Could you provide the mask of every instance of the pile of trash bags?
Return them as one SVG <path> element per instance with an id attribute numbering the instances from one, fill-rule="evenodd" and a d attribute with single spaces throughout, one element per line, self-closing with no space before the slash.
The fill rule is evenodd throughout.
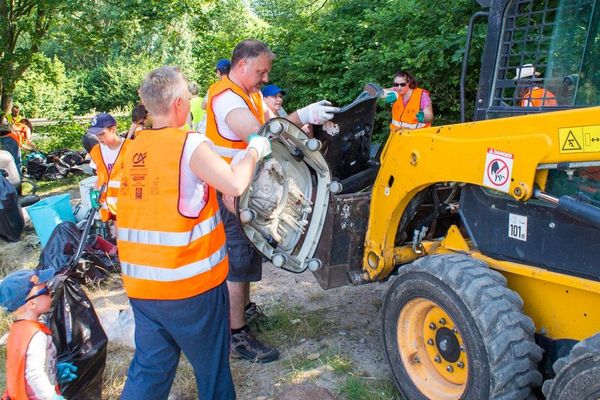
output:
<path id="1" fill-rule="evenodd" d="M 28 176 L 35 180 L 58 180 L 64 178 L 70 173 L 80 174 L 84 171 L 79 167 L 85 163 L 85 151 L 75 151 L 67 149 L 62 149 L 46 154 L 39 152 L 32 152 L 25 158 L 24 163 Z"/>

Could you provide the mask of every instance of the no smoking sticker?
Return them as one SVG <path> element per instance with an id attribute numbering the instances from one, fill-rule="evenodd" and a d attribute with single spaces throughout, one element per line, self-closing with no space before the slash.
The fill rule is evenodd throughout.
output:
<path id="1" fill-rule="evenodd" d="M 509 192 L 513 163 L 513 154 L 494 149 L 488 148 L 486 158 L 483 181 L 483 185 L 490 188 L 507 193 Z"/>

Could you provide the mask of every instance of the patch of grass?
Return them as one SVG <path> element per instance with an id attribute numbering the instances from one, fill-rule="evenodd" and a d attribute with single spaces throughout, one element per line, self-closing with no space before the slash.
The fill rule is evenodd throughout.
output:
<path id="1" fill-rule="evenodd" d="M 0 393 L 4 393 L 5 389 L 6 375 L 5 377 L 6 353 L 6 346 L 2 345 L 0 348 Z M 2 337 L 8 332 L 13 321 L 12 315 L 4 311 L 0 311 L 0 337 Z"/>
<path id="2" fill-rule="evenodd" d="M 311 293 L 308 298 L 309 302 L 318 302 L 324 299 L 325 298 L 325 294 L 323 290 L 319 290 L 321 291 L 316 291 Z"/>
<path id="3" fill-rule="evenodd" d="M 354 366 L 352 360 L 348 357 L 344 355 L 340 354 L 336 354 L 326 358 L 326 362 L 330 365 L 333 371 L 337 375 L 342 375 L 350 373 Z"/>
<path id="4" fill-rule="evenodd" d="M 60 192 L 64 192 L 75 189 L 79 188 L 79 182 L 83 179 L 87 178 L 89 176 L 85 174 L 80 174 L 76 175 L 70 174 L 64 178 L 59 180 L 41 181 L 36 182 L 38 188 L 35 194 L 42 196 L 53 194 Z"/>
<path id="5" fill-rule="evenodd" d="M 351 375 L 346 380 L 338 389 L 339 395 L 348 400 L 402 400 L 402 398 L 393 384 L 393 383 L 388 380 L 382 379 L 375 379 Z"/>
<path id="6" fill-rule="evenodd" d="M 308 312 L 296 308 L 288 309 L 278 305 L 271 309 L 267 310 L 268 319 L 265 321 L 254 326 L 259 333 L 260 338 L 272 345 L 278 346 L 298 343 L 302 339 L 308 339 L 320 337 L 326 330 L 326 323 L 318 311 L 312 311 Z"/>

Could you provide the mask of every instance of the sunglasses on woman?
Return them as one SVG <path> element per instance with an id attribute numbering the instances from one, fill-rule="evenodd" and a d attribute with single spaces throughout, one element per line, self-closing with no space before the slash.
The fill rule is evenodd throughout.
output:
<path id="1" fill-rule="evenodd" d="M 399 87 L 405 87 L 407 84 L 407 82 L 398 83 L 394 82 L 392 86 L 395 87 L 401 86 Z"/>
<path id="2" fill-rule="evenodd" d="M 49 290 L 47 286 L 42 287 L 37 293 L 25 299 L 25 302 L 27 302 L 40 296 L 47 294 L 49 294 Z"/>

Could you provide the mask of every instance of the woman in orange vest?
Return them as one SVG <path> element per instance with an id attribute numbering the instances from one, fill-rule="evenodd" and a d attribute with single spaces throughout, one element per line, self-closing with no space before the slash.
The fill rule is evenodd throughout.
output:
<path id="1" fill-rule="evenodd" d="M 210 140 L 201 133 L 182 130 L 191 108 L 187 81 L 178 69 L 166 66 L 150 72 L 140 87 L 143 103 L 152 117 L 152 129 L 140 131 L 128 145 L 122 158 L 121 188 L 118 197 L 119 216 L 117 237 L 124 286 L 135 317 L 135 351 L 121 399 L 167 399 L 182 351 L 193 367 L 200 399 L 230 400 L 236 398 L 229 364 L 229 305 L 226 278 L 228 270 L 228 259 L 225 235 L 215 190 L 238 197 L 251 181 L 257 161 L 270 153 L 270 144 L 267 138 L 254 135 L 250 138 L 246 152 L 239 163 L 230 166 L 214 151 Z"/>
<path id="2" fill-rule="evenodd" d="M 40 399 L 47 400 L 56 400 L 65 399 L 60 394 L 57 383 L 69 382 L 78 377 L 74 374 L 77 369 L 72 363 L 56 363 L 56 357 L 57 351 L 52 341 L 51 332 L 47 326 L 39 321 L 40 316 L 50 311 L 51 297 L 45 282 L 53 276 L 54 270 L 33 271 L 29 270 L 19 270 L 11 273 L 0 282 L 0 306 L 15 315 L 16 319 L 11 326 L 7 344 L 6 369 L 6 391 L 1 399 L 16 400 Z"/>
<path id="3" fill-rule="evenodd" d="M 417 83 L 414 77 L 408 71 L 399 71 L 394 75 L 392 88 L 387 89 L 388 92 L 384 100 L 388 104 L 393 103 L 392 108 L 392 121 L 390 125 L 391 131 L 402 129 L 417 129 L 431 126 L 434 116 L 430 96 L 428 91 L 417 87 Z"/>

